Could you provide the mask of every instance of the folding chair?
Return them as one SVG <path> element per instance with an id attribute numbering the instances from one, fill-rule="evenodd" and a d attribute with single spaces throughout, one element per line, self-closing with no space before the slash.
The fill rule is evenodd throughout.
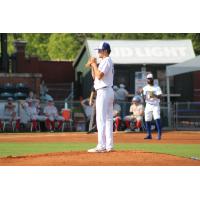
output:
<path id="1" fill-rule="evenodd" d="M 3 123 L 3 133 L 5 131 L 6 127 L 6 126 L 10 126 L 11 127 L 13 132 L 15 131 L 16 126 L 16 122 L 14 121 L 5 120 L 1 123 Z"/>

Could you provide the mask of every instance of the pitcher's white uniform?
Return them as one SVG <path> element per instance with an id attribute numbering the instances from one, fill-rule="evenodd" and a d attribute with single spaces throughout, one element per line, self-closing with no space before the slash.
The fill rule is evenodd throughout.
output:
<path id="1" fill-rule="evenodd" d="M 102 79 L 95 78 L 94 85 L 95 90 L 97 91 L 96 106 L 96 117 L 98 133 L 98 143 L 97 148 L 100 149 L 104 149 L 109 150 L 113 148 L 113 110 L 114 92 L 112 88 L 113 84 L 113 81 L 114 69 L 112 61 L 110 57 L 104 57 L 106 58 L 102 59 L 99 65 L 98 69 L 102 72 L 104 73 L 104 75 Z"/>
<path id="2" fill-rule="evenodd" d="M 146 98 L 145 99 L 146 104 L 145 111 L 145 121 L 152 121 L 152 115 L 154 119 L 154 120 L 159 119 L 160 119 L 160 99 L 152 97 L 151 98 L 151 93 L 155 94 L 156 95 L 162 95 L 162 92 L 160 87 L 158 86 L 152 86 L 148 84 L 143 89 L 143 94 Z"/>

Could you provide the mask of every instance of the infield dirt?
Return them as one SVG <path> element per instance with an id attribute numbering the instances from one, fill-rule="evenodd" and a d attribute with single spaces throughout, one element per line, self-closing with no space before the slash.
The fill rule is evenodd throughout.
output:
<path id="1" fill-rule="evenodd" d="M 85 151 L 69 151 L 67 152 L 52 153 L 29 155 L 25 156 L 11 157 L 0 158 L 0 165 L 3 166 L 200 166 L 200 161 L 187 158 L 183 158 L 171 155 L 163 154 L 159 153 L 155 153 L 140 151 L 117 151 L 106 153 L 88 153 Z M 31 134 L 0 134 L 0 142 L 32 142 L 30 143 L 39 142 L 79 142 L 96 143 L 97 139 L 97 134 L 75 133 L 52 133 L 54 134 L 45 133 L 41 134 L 35 133 Z M 186 132 L 165 132 L 162 140 L 156 140 L 156 134 L 153 135 L 154 140 L 147 140 L 147 141 L 143 139 L 145 135 L 144 133 L 131 133 L 127 134 L 121 133 L 114 133 L 114 143 L 147 143 L 170 144 L 200 144 L 200 132 Z"/>

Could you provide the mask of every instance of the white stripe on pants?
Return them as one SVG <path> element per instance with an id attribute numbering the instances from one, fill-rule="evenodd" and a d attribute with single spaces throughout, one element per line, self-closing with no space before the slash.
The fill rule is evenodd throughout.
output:
<path id="1" fill-rule="evenodd" d="M 98 133 L 98 143 L 97 148 L 109 149 L 113 148 L 113 109 L 114 93 L 112 88 L 105 88 L 97 90 L 96 107 L 96 118 Z"/>

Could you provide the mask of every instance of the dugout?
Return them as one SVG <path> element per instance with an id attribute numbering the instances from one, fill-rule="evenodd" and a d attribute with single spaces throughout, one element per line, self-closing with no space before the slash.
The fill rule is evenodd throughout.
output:
<path id="1" fill-rule="evenodd" d="M 197 102 L 193 103 L 194 105 L 198 105 L 200 100 L 200 96 L 199 93 L 200 89 L 199 88 L 200 68 L 200 56 L 195 57 L 195 58 L 187 60 L 184 62 L 168 66 L 167 66 L 166 70 L 167 82 L 167 92 L 168 114 L 168 124 L 171 125 L 171 119 L 169 116 L 171 116 L 171 111 L 170 106 L 171 102 L 170 95 L 170 77 L 174 76 L 178 76 L 182 75 L 186 76 L 189 74 L 193 74 L 193 87 L 188 88 L 184 87 L 180 87 L 180 89 L 184 90 L 188 93 L 191 93 L 192 91 L 193 100 Z M 198 111 L 199 109 L 198 108 L 194 108 L 192 109 L 192 102 L 188 102 L 184 103 L 189 105 L 187 109 L 181 109 L 182 112 L 186 112 L 185 116 L 190 116 L 191 113 L 192 117 L 191 118 L 195 119 L 195 118 L 199 119 L 199 115 L 197 118 Z M 176 105 L 177 108 L 176 117 L 180 116 L 178 115 L 183 115 L 182 113 L 180 114 L 178 112 L 180 106 Z M 192 113 L 192 110 L 194 112 L 196 113 Z"/>
<path id="2" fill-rule="evenodd" d="M 114 85 L 118 85 L 121 83 L 123 83 L 131 94 L 134 94 L 136 89 L 136 74 L 139 72 L 152 72 L 155 79 L 157 79 L 161 87 L 165 97 L 167 97 L 166 66 L 183 62 L 187 60 L 195 57 L 195 56 L 191 40 L 105 40 L 110 43 L 111 49 L 111 56 L 114 63 L 115 70 L 114 81 Z M 86 40 L 81 48 L 79 53 L 73 63 L 73 65 L 75 72 L 76 93 L 84 98 L 88 97 L 90 93 L 90 90 L 93 84 L 93 81 L 89 69 L 85 68 L 84 66 L 90 56 L 94 56 L 97 57 L 97 53 L 94 49 L 98 47 L 99 43 L 103 40 Z M 183 90 L 180 88 L 191 88 L 193 84 L 193 74 L 186 74 L 170 78 L 170 87 L 172 102 L 174 97 L 176 101 L 177 100 L 181 100 L 179 96 L 184 96 L 184 101 L 190 101 L 193 96 L 188 93 L 192 90 Z M 167 98 L 164 99 L 167 101 Z"/>

